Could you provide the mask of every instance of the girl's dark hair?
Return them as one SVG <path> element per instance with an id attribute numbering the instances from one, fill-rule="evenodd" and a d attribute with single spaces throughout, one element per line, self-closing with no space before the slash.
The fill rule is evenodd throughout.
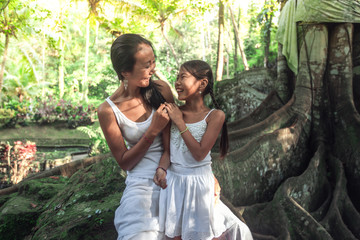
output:
<path id="1" fill-rule="evenodd" d="M 209 64 L 201 60 L 192 60 L 186 62 L 182 64 L 180 68 L 183 68 L 192 75 L 198 80 L 204 79 L 205 77 L 208 81 L 208 84 L 205 89 L 203 93 L 203 95 L 210 94 L 213 103 L 217 109 L 221 109 L 215 98 L 213 90 L 214 84 L 213 72 Z M 222 127 L 222 131 L 220 143 L 220 157 L 223 158 L 226 156 L 229 146 L 228 133 L 227 129 L 227 125 L 226 118 L 225 120 Z"/>
<path id="2" fill-rule="evenodd" d="M 148 40 L 137 34 L 123 34 L 116 39 L 113 43 L 111 47 L 111 59 L 113 67 L 117 74 L 120 81 L 124 81 L 124 77 L 122 76 L 122 72 L 131 72 L 136 62 L 135 54 L 140 50 L 138 45 L 143 44 L 149 45 L 153 50 L 155 55 L 155 52 L 151 42 Z M 156 109 L 160 106 L 160 104 L 165 102 L 165 99 L 159 90 L 161 86 L 150 79 L 149 85 L 145 88 L 141 88 L 140 92 L 144 99 L 146 104 Z"/>

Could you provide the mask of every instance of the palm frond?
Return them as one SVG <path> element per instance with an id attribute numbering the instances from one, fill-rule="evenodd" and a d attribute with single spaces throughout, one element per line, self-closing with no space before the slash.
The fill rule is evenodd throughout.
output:
<path id="1" fill-rule="evenodd" d="M 86 134 L 91 138 L 96 138 L 97 136 L 96 132 L 92 129 L 88 127 L 84 126 L 79 126 L 81 127 L 77 127 L 76 129 Z"/>

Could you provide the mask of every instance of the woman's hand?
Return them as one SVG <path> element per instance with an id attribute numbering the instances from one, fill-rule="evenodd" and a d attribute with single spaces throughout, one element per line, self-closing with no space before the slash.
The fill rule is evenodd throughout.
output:
<path id="1" fill-rule="evenodd" d="M 168 123 L 170 119 L 164 104 L 161 104 L 159 108 L 155 111 L 150 127 L 155 134 L 156 135 L 162 131 L 166 126 Z"/>
<path id="2" fill-rule="evenodd" d="M 164 189 L 167 187 L 167 183 L 166 178 L 167 173 L 161 168 L 157 168 L 156 172 L 154 176 L 153 180 L 155 183 L 157 185 Z"/>

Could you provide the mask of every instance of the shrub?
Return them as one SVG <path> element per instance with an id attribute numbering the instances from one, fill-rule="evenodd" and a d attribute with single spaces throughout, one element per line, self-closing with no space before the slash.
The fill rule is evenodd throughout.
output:
<path id="1" fill-rule="evenodd" d="M 16 124 L 25 125 L 31 120 L 31 116 L 32 114 L 30 109 L 29 108 L 29 104 L 31 103 L 24 101 L 25 102 L 20 102 L 14 99 L 11 99 L 4 104 L 4 108 L 0 110 L 0 127 L 14 127 Z"/>
<path id="2" fill-rule="evenodd" d="M 4 127 L 13 126 L 16 124 L 16 112 L 14 110 L 10 109 L 0 109 L 0 127 Z"/>
<path id="3" fill-rule="evenodd" d="M 37 122 L 41 124 L 48 123 L 52 123 L 58 121 L 62 121 L 66 122 L 69 128 L 75 128 L 79 126 L 89 125 L 93 122 L 96 115 L 96 108 L 91 105 L 85 106 L 75 104 L 70 101 L 66 101 L 62 99 L 57 101 L 50 96 L 46 101 L 38 101 L 35 107 L 33 119 Z"/>
<path id="4" fill-rule="evenodd" d="M 47 124 L 57 122 L 65 122 L 69 128 L 75 128 L 79 126 L 84 126 L 92 124 L 96 116 L 96 108 L 92 105 L 84 106 L 78 103 L 75 103 L 70 100 L 66 101 L 63 99 L 57 100 L 51 96 L 47 96 L 45 101 L 38 98 L 34 101 L 26 101 L 20 102 L 13 99 L 8 101 L 5 105 L 3 109 L 0 109 L 0 127 L 13 127 L 18 124 L 23 126 L 28 124 L 31 121 L 40 124 Z"/>
<path id="5" fill-rule="evenodd" d="M 1 142 L 0 145 L 0 163 L 4 166 L 6 166 L 6 170 L 4 178 L 2 180 L 3 182 L 7 181 L 9 183 L 16 184 L 22 180 L 30 173 L 39 171 L 39 167 L 33 166 L 33 163 L 36 157 L 36 143 L 28 141 L 24 143 L 21 141 L 16 141 L 12 147 L 9 143 Z"/>

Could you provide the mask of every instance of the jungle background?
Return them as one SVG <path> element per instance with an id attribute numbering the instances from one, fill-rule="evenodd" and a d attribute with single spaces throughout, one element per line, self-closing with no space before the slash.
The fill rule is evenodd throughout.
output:
<path id="1" fill-rule="evenodd" d="M 22 0 L 1 0 L 0 34 L 0 165 L 0 239 L 116 239 L 113 217 L 124 189 L 126 173 L 119 168 L 110 153 L 97 122 L 96 109 L 120 84 L 110 63 L 109 52 L 112 41 L 123 33 L 139 33 L 153 42 L 156 52 L 157 72 L 153 79 L 163 79 L 172 87 L 180 64 L 191 59 L 202 59 L 212 66 L 216 79 L 216 96 L 227 117 L 231 150 L 225 160 L 219 162 L 216 145 L 212 151 L 214 172 L 222 188 L 222 200 L 252 231 L 254 239 L 360 239 L 360 193 L 360 119 L 359 115 L 360 99 L 359 77 L 360 55 L 360 3 L 356 0 L 347 1 L 339 0 L 291 0 L 287 1 L 265 0 L 234 1 L 230 0 L 191 1 L 177 0 L 144 0 L 132 1 L 110 0 Z"/>

